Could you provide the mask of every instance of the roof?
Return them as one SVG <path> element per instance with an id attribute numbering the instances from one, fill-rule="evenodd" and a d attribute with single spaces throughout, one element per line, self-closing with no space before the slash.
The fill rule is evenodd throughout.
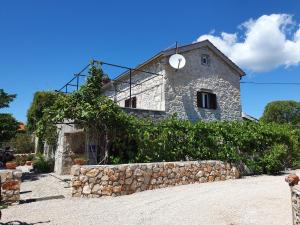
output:
<path id="1" fill-rule="evenodd" d="M 238 73 L 240 77 L 244 76 L 245 72 L 232 61 L 216 47 L 208 40 L 204 40 L 204 41 L 193 43 L 191 44 L 178 47 L 178 52 L 182 53 L 183 52 L 189 51 L 203 47 L 207 47 L 222 59 L 234 70 Z M 135 67 L 135 69 L 140 69 L 146 65 L 160 58 L 160 57 L 169 56 L 176 53 L 176 48 L 172 48 L 170 49 L 164 50 L 154 55 L 154 56 Z M 126 71 L 115 78 L 114 80 L 121 80 L 126 78 L 130 75 L 128 71 Z M 111 82 L 104 86 L 104 88 L 109 85 L 113 83 L 113 81 L 111 81 Z"/>
<path id="2" fill-rule="evenodd" d="M 26 128 L 25 124 L 21 122 L 19 124 L 18 131 L 24 131 Z"/>
<path id="3" fill-rule="evenodd" d="M 245 120 L 257 122 L 260 121 L 258 119 L 243 112 L 242 113 L 242 118 Z"/>

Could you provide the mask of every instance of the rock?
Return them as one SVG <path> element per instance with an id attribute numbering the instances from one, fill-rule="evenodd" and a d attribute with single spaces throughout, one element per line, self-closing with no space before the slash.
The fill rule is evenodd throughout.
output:
<path id="1" fill-rule="evenodd" d="M 151 177 L 151 173 L 144 173 L 144 184 L 149 184 Z"/>
<path id="2" fill-rule="evenodd" d="M 82 185 L 82 182 L 78 180 L 77 181 L 73 181 L 72 183 L 72 187 L 77 187 Z"/>
<path id="3" fill-rule="evenodd" d="M 233 167 L 231 170 L 232 175 L 236 178 L 239 178 L 240 177 L 240 173 L 239 172 L 236 168 L 237 167 Z"/>
<path id="4" fill-rule="evenodd" d="M 92 189 L 92 193 L 94 194 L 99 192 L 100 191 L 101 193 L 101 185 L 99 184 L 95 184 L 93 188 Z"/>
<path id="5" fill-rule="evenodd" d="M 137 181 L 133 181 L 131 185 L 130 186 L 130 190 L 135 191 L 138 186 L 138 185 Z"/>
<path id="6" fill-rule="evenodd" d="M 113 192 L 116 193 L 120 193 L 121 191 L 121 186 L 116 186 L 114 187 L 113 188 Z"/>
<path id="7" fill-rule="evenodd" d="M 108 187 L 104 187 L 102 190 L 102 195 L 110 196 L 112 194 L 113 188 L 110 186 L 106 186 Z"/>
<path id="8" fill-rule="evenodd" d="M 159 177 L 159 173 L 156 173 L 156 172 L 152 174 L 153 179 L 154 178 L 158 178 Z"/>
<path id="9" fill-rule="evenodd" d="M 133 173 L 132 170 L 128 169 L 126 169 L 125 174 L 126 179 L 127 178 L 131 177 Z"/>
<path id="10" fill-rule="evenodd" d="M 118 180 L 118 175 L 116 173 L 115 175 L 111 175 L 109 178 L 110 181 L 114 181 Z"/>
<path id="11" fill-rule="evenodd" d="M 142 176 L 143 175 L 143 171 L 141 169 L 137 168 L 134 172 L 134 175 L 137 176 Z"/>
<path id="12" fill-rule="evenodd" d="M 152 169 L 154 173 L 158 173 L 160 170 L 160 168 L 159 167 L 155 167 Z"/>
<path id="13" fill-rule="evenodd" d="M 132 178 L 129 178 L 125 179 L 125 184 L 126 184 L 128 185 L 132 183 L 133 179 Z"/>
<path id="14" fill-rule="evenodd" d="M 204 176 L 204 172 L 200 170 L 196 175 L 196 177 L 198 177 L 199 178 Z"/>
<path id="15" fill-rule="evenodd" d="M 102 175 L 101 181 L 108 181 L 109 179 L 110 178 L 106 175 L 104 175 L 103 177 Z"/>
<path id="16" fill-rule="evenodd" d="M 15 180 L 10 180 L 12 181 L 7 181 L 3 183 L 2 184 L 2 189 L 7 190 L 11 190 L 20 189 L 20 182 Z"/>
<path id="17" fill-rule="evenodd" d="M 156 179 L 152 179 L 150 183 L 152 185 L 156 184 L 157 180 L 156 182 Z"/>
<path id="18" fill-rule="evenodd" d="M 213 182 L 214 180 L 214 176 L 209 176 L 208 179 L 209 182 Z"/>
<path id="19" fill-rule="evenodd" d="M 200 183 L 204 183 L 208 181 L 207 180 L 205 177 L 201 177 L 199 180 Z"/>
<path id="20" fill-rule="evenodd" d="M 90 194 L 91 193 L 91 189 L 89 185 L 85 185 L 83 188 L 82 193 L 85 194 Z"/>
<path id="21" fill-rule="evenodd" d="M 103 172 L 99 172 L 97 176 L 97 178 L 101 178 L 103 176 Z"/>
<path id="22" fill-rule="evenodd" d="M 212 170 L 212 167 L 209 165 L 207 165 L 207 171 L 209 174 Z"/>
<path id="23" fill-rule="evenodd" d="M 80 174 L 85 175 L 87 171 L 88 170 L 84 167 L 80 167 Z"/>
<path id="24" fill-rule="evenodd" d="M 144 177 L 142 176 L 141 176 L 137 178 L 137 181 L 142 182 L 144 181 Z"/>
<path id="25" fill-rule="evenodd" d="M 70 174 L 74 176 L 79 176 L 80 172 L 80 166 L 79 165 L 75 165 L 71 167 L 71 171 Z"/>
<path id="26" fill-rule="evenodd" d="M 99 171 L 96 169 L 92 169 L 86 173 L 86 176 L 91 177 L 96 177 L 98 175 Z"/>

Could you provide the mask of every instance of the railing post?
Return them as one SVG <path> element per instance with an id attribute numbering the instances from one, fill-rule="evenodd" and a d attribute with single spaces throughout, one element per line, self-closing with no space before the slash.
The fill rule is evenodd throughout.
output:
<path id="1" fill-rule="evenodd" d="M 133 70 L 129 69 L 129 86 L 130 84 L 129 95 L 130 95 L 129 98 L 129 107 L 132 108 L 132 92 L 131 88 L 132 84 L 132 71 Z"/>

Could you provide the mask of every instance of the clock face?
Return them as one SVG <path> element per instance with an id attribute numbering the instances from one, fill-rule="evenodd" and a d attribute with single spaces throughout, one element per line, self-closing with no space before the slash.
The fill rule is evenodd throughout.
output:
<path id="1" fill-rule="evenodd" d="M 175 69 L 180 69 L 184 67 L 186 62 L 185 58 L 181 55 L 179 54 L 175 54 L 173 55 L 169 58 L 169 62 L 170 66 L 174 68 Z"/>

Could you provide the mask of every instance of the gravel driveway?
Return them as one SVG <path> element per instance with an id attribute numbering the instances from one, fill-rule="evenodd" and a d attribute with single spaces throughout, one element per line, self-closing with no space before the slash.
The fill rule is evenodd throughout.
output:
<path id="1" fill-rule="evenodd" d="M 290 191 L 288 185 L 283 181 L 286 175 L 278 176 L 265 176 L 249 177 L 243 179 L 220 182 L 187 185 L 148 191 L 120 197 L 110 197 L 95 199 L 67 198 L 63 199 L 43 201 L 13 206 L 3 210 L 3 219 L 5 222 L 18 220 L 26 224 L 39 224 L 92 225 L 96 224 L 103 225 L 108 224 L 113 225 L 120 224 L 128 224 L 132 225 L 149 224 L 167 225 L 174 224 L 186 225 L 190 224 L 211 225 L 291 225 L 291 212 Z M 300 169 L 295 172 L 300 175 Z"/>

